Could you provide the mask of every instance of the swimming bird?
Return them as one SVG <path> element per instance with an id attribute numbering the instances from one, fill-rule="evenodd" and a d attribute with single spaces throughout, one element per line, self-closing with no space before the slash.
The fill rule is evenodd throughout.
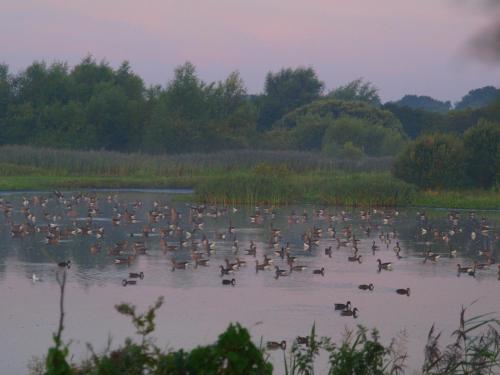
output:
<path id="1" fill-rule="evenodd" d="M 286 348 L 286 341 L 284 340 L 280 341 L 282 342 L 268 341 L 266 344 L 266 346 L 268 350 L 275 350 L 280 349 L 285 350 Z"/>
<path id="2" fill-rule="evenodd" d="M 137 281 L 135 280 L 131 280 L 123 279 L 122 282 L 122 284 L 124 287 L 128 285 L 136 285 L 137 283 Z"/>
<path id="3" fill-rule="evenodd" d="M 140 278 L 141 280 L 144 279 L 144 274 L 142 271 L 138 273 L 129 273 L 129 278 Z"/>
<path id="4" fill-rule="evenodd" d="M 350 309 L 351 305 L 351 303 L 352 302 L 348 301 L 344 304 L 345 303 L 334 303 L 334 309 L 337 310 L 343 310 Z"/>
<path id="5" fill-rule="evenodd" d="M 222 285 L 229 285 L 234 286 L 236 285 L 236 281 L 233 277 L 232 279 L 223 279 L 222 281 Z"/>
<path id="6" fill-rule="evenodd" d="M 313 274 L 324 276 L 324 270 L 325 270 L 323 266 L 321 269 L 317 269 L 313 270 Z"/>
<path id="7" fill-rule="evenodd" d="M 374 290 L 374 286 L 371 282 L 370 284 L 362 284 L 357 287 L 361 290 L 367 290 L 372 291 Z"/>
<path id="8" fill-rule="evenodd" d="M 407 289 L 400 288 L 402 289 L 396 289 L 396 293 L 401 295 L 405 295 L 409 297 L 410 295 L 410 288 L 405 288 Z"/>
<path id="9" fill-rule="evenodd" d="M 280 267 L 276 266 L 275 267 L 276 278 L 280 277 L 289 276 L 290 272 L 279 268 Z"/>
<path id="10" fill-rule="evenodd" d="M 71 261 L 69 260 L 65 262 L 63 261 L 64 262 L 59 262 L 57 265 L 60 267 L 65 267 L 69 269 L 71 266 Z"/>
<path id="11" fill-rule="evenodd" d="M 377 259 L 378 265 L 378 267 L 379 271 L 383 269 L 386 270 L 391 270 L 392 268 L 392 262 L 383 262 L 379 259 Z"/>
<path id="12" fill-rule="evenodd" d="M 35 283 L 43 280 L 40 279 L 42 278 L 39 278 L 34 272 L 32 275 L 32 279 L 33 283 Z"/>
<path id="13" fill-rule="evenodd" d="M 340 316 L 351 316 L 356 319 L 357 318 L 357 314 L 359 310 L 355 307 L 355 308 L 351 310 L 349 309 L 342 310 L 340 314 L 342 315 Z"/>

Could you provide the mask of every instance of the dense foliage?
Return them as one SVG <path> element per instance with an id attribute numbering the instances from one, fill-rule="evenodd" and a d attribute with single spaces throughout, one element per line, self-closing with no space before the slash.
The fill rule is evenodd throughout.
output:
<path id="1" fill-rule="evenodd" d="M 444 102 L 440 101 L 428 96 L 409 95 L 405 95 L 403 98 L 393 103 L 398 106 L 407 107 L 414 109 L 420 109 L 425 110 L 430 112 L 434 112 L 445 113 L 451 109 L 451 102 L 449 101 Z"/>
<path id="2" fill-rule="evenodd" d="M 452 134 L 429 134 L 421 136 L 409 144 L 396 160 L 394 166 L 394 172 L 397 177 L 425 188 L 451 188 L 455 189 L 470 186 L 486 188 L 498 187 L 500 183 L 500 125 L 482 121 L 475 126 L 469 129 L 462 138 Z"/>

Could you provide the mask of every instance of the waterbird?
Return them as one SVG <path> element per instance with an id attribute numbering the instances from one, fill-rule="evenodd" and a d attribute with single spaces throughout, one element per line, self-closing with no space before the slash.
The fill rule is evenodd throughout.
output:
<path id="1" fill-rule="evenodd" d="M 144 274 L 142 271 L 138 273 L 129 273 L 129 278 L 140 278 L 141 280 L 144 279 Z"/>
<path id="2" fill-rule="evenodd" d="M 343 310 L 350 309 L 351 305 L 351 303 L 352 302 L 348 301 L 344 304 L 345 303 L 334 303 L 334 309 L 337 310 Z"/>
<path id="3" fill-rule="evenodd" d="M 313 270 L 313 274 L 324 276 L 324 270 L 325 270 L 323 266 L 321 269 L 317 269 Z"/>
<path id="4" fill-rule="evenodd" d="M 69 261 L 65 261 L 57 263 L 58 266 L 61 267 L 65 267 L 69 269 L 71 266 L 71 260 L 67 260 Z"/>
<path id="5" fill-rule="evenodd" d="M 367 290 L 372 291 L 374 290 L 374 286 L 371 282 L 370 284 L 362 284 L 357 287 L 361 290 Z"/>
<path id="6" fill-rule="evenodd" d="M 409 297 L 410 295 L 410 288 L 405 288 L 407 289 L 401 288 L 400 289 L 396 289 L 396 293 L 401 295 L 405 295 Z"/>
<path id="7" fill-rule="evenodd" d="M 124 287 L 128 285 L 136 285 L 137 283 L 137 281 L 135 280 L 131 280 L 123 279 L 122 282 L 122 284 Z"/>
<path id="8" fill-rule="evenodd" d="M 32 275 L 32 279 L 33 283 L 37 282 L 42 281 L 41 278 L 39 278 L 34 272 Z"/>
<path id="9" fill-rule="evenodd" d="M 386 270 L 391 270 L 392 268 L 392 262 L 383 262 L 379 259 L 377 259 L 379 271 L 383 269 Z"/>
<path id="10" fill-rule="evenodd" d="M 342 315 L 340 316 L 351 316 L 356 319 L 357 318 L 357 314 L 359 310 L 355 307 L 355 308 L 351 310 L 349 309 L 342 310 L 340 314 Z"/>
<path id="11" fill-rule="evenodd" d="M 236 285 L 236 281 L 233 277 L 232 279 L 223 279 L 222 282 L 223 285 L 230 285 L 234 286 Z"/>
<path id="12" fill-rule="evenodd" d="M 267 349 L 270 350 L 275 350 L 279 349 L 286 350 L 286 342 L 287 341 L 283 340 L 280 342 L 272 341 L 268 341 L 266 344 Z"/>

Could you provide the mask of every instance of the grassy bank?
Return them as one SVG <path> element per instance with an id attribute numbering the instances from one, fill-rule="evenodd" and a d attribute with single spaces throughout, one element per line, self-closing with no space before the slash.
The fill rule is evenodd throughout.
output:
<path id="1" fill-rule="evenodd" d="M 229 204 L 250 204 L 263 203 L 274 204 L 311 203 L 327 205 L 371 206 L 406 206 L 481 209 L 500 209 L 500 193 L 489 191 L 418 191 L 414 186 L 393 177 L 389 171 L 391 160 L 386 158 L 368 158 L 358 161 L 334 160 L 315 153 L 280 151 L 227 151 L 210 154 L 163 155 L 157 156 L 99 151 L 78 151 L 36 148 L 27 146 L 0 146 L 0 190 L 36 190 L 100 188 L 193 188 L 196 193 L 188 198 L 203 202 Z"/>

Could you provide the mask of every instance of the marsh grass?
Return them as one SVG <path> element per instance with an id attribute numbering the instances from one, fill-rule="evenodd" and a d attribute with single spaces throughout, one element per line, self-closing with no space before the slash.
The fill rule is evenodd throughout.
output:
<path id="1" fill-rule="evenodd" d="M 0 175 L 4 175 L 2 165 L 22 165 L 44 171 L 44 174 L 73 175 L 126 176 L 130 175 L 179 176 L 219 173 L 234 170 L 249 170 L 260 164 L 265 163 L 275 166 L 283 166 L 295 172 L 344 170 L 353 171 L 374 171 L 389 170 L 392 164 L 392 159 L 387 157 L 381 158 L 366 158 L 358 161 L 344 160 L 335 160 L 318 153 L 294 151 L 279 151 L 257 150 L 223 151 L 211 153 L 199 153 L 168 155 L 153 155 L 137 153 L 124 153 L 104 151 L 82 151 L 15 145 L 0 146 Z"/>

